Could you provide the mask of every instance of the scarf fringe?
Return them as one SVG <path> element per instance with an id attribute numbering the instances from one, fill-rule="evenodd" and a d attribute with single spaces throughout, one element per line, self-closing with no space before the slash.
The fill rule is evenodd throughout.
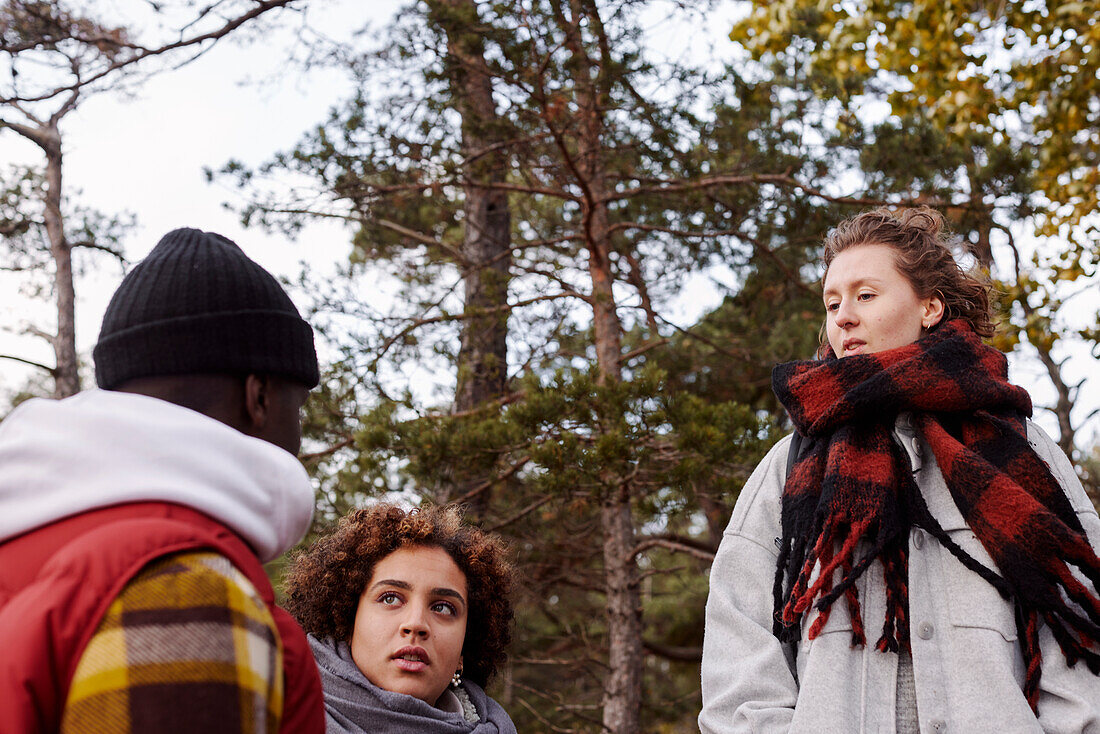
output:
<path id="1" fill-rule="evenodd" d="M 1038 716 L 1038 700 L 1040 690 L 1039 686 L 1042 672 L 1042 652 L 1039 644 L 1038 625 L 1038 616 L 1035 612 L 1025 613 L 1017 603 L 1015 607 L 1018 636 L 1021 646 L 1026 669 L 1023 693 L 1033 712 Z"/>
<path id="2" fill-rule="evenodd" d="M 1023 694 L 1037 713 L 1041 674 L 1040 624 L 1048 627 L 1070 667 L 1083 660 L 1091 672 L 1100 676 L 1100 562 L 1062 486 L 1028 442 L 1024 417 L 1032 414 L 1028 393 L 1008 382 L 1006 357 L 983 343 L 964 322 L 954 319 L 912 344 L 873 354 L 783 364 L 773 370 L 773 388 L 800 432 L 814 439 L 807 456 L 793 463 L 783 492 L 781 547 L 773 587 L 776 636 L 787 642 L 799 639 L 801 621 L 811 607 L 820 612 L 808 631 L 811 640 L 824 630 L 832 604 L 844 595 L 853 623 L 853 644 L 864 644 L 863 620 L 855 582 L 877 557 L 883 565 L 887 610 L 877 649 L 884 652 L 910 649 L 908 610 L 908 530 L 922 526 L 968 569 L 993 586 L 1015 608 L 1018 637 L 1026 668 Z M 995 564 L 989 568 L 961 548 L 930 514 L 920 490 L 913 484 L 906 457 L 891 437 L 891 419 L 900 411 L 911 411 L 939 466 L 957 508 Z M 861 542 L 867 542 L 858 561 L 854 559 Z"/>
<path id="3" fill-rule="evenodd" d="M 907 574 L 900 573 L 899 569 L 908 569 L 908 553 L 904 543 L 898 543 L 897 556 L 884 559 L 884 577 L 887 608 L 887 612 L 881 636 L 876 645 L 876 649 L 881 652 L 899 652 L 902 648 L 907 652 L 911 651 L 909 634 Z"/>
<path id="4" fill-rule="evenodd" d="M 797 633 L 802 618 L 811 606 L 819 613 L 807 633 L 809 639 L 814 639 L 822 632 L 830 617 L 833 603 L 843 595 L 846 601 L 852 626 L 852 646 L 866 645 L 866 635 L 856 582 L 889 544 L 890 549 L 885 552 L 884 578 L 887 588 L 887 606 L 881 635 L 875 645 L 880 651 L 909 649 L 908 623 L 906 611 L 908 604 L 908 588 L 895 571 L 906 564 L 906 553 L 903 542 L 888 543 L 882 538 L 874 539 L 877 524 L 869 519 L 854 524 L 838 520 L 828 525 L 805 560 L 776 622 L 781 638 L 789 641 Z M 856 548 L 862 542 L 870 542 L 873 538 L 874 542 L 858 563 L 852 563 Z M 788 542 L 781 550 L 781 560 L 785 561 L 793 550 Z M 778 574 L 773 593 L 781 593 L 781 580 Z M 821 571 L 812 585 L 808 582 L 817 567 Z M 838 569 L 842 572 L 839 580 L 835 579 Z"/>

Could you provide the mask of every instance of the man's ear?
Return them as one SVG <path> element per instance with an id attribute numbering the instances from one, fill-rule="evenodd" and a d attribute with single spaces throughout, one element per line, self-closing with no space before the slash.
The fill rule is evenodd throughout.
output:
<path id="1" fill-rule="evenodd" d="M 268 422 L 271 408 L 271 391 L 272 387 L 270 378 L 265 375 L 248 374 L 244 382 L 244 408 L 246 420 L 252 431 L 262 430 Z"/>

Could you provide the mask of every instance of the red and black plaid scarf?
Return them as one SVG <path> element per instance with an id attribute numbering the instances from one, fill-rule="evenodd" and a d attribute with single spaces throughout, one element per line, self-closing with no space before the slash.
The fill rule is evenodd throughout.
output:
<path id="1" fill-rule="evenodd" d="M 964 321 L 950 321 L 913 344 L 879 353 L 781 364 L 773 370 L 773 387 L 798 431 L 812 443 L 792 467 L 783 492 L 781 549 L 775 581 L 776 635 L 787 642 L 798 638 L 801 618 L 813 604 L 820 614 L 808 632 L 812 640 L 823 628 L 834 600 L 845 596 L 853 623 L 853 644 L 866 644 L 855 581 L 878 557 L 883 565 L 888 610 L 877 648 L 883 651 L 909 647 L 907 570 L 908 532 L 916 524 L 931 533 L 961 561 L 1013 602 L 1027 670 L 1024 693 L 1035 710 L 1041 669 L 1038 630 L 1040 620 L 1049 627 L 1071 666 L 1083 659 L 1093 673 L 1100 675 L 1100 564 L 1068 499 L 1047 466 L 1028 444 L 1024 417 L 1032 414 L 1028 393 L 1007 381 L 1007 359 L 998 351 L 983 344 Z M 931 516 L 913 479 L 908 457 L 891 436 L 897 414 L 908 412 L 934 454 L 958 509 L 997 566 L 990 570 L 959 548 Z M 1093 584 L 1091 591 L 1072 574 L 1071 565 Z M 821 570 L 811 585 L 810 578 L 816 566 Z"/>

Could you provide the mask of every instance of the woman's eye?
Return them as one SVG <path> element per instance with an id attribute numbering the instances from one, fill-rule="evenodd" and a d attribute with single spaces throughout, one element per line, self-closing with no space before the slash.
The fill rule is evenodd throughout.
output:
<path id="1" fill-rule="evenodd" d="M 437 602 L 432 605 L 432 610 L 438 613 L 444 614 L 449 616 L 453 616 L 457 614 L 455 607 L 449 603 L 445 602 Z"/>
<path id="2" fill-rule="evenodd" d="M 400 597 L 396 594 L 392 592 L 387 592 L 379 597 L 378 602 L 384 605 L 389 605 L 391 606 L 400 603 Z"/>
<path id="3" fill-rule="evenodd" d="M 838 302 L 826 303 L 826 308 L 827 312 L 835 311 L 840 307 Z"/>
<path id="4" fill-rule="evenodd" d="M 858 300 L 865 301 L 869 300 L 874 297 L 874 293 L 862 293 L 858 295 Z"/>

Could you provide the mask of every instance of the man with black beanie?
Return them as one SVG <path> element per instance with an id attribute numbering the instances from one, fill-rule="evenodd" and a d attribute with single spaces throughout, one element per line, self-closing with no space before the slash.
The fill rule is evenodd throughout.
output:
<path id="1" fill-rule="evenodd" d="M 278 282 L 227 238 L 191 228 L 172 231 L 125 278 L 109 303 L 94 353 L 97 389 L 60 401 L 30 400 L 16 408 L 0 426 L 0 732 L 324 732 L 320 681 L 301 628 L 277 605 L 261 563 L 274 559 L 302 538 L 311 520 L 314 490 L 297 456 L 301 439 L 300 409 L 319 376 L 312 332 Z"/>

